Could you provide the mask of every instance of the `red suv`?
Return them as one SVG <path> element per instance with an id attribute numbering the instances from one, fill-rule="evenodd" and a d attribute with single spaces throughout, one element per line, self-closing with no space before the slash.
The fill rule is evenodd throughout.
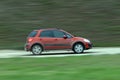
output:
<path id="1" fill-rule="evenodd" d="M 91 42 L 87 39 L 80 37 L 76 37 L 65 31 L 60 29 L 48 28 L 50 29 L 41 29 L 32 31 L 28 36 L 27 39 L 25 46 L 25 50 L 30 51 L 34 54 L 36 55 L 37 54 L 41 54 L 42 51 L 47 50 L 59 50 L 70 49 L 74 51 L 76 53 L 81 53 L 85 50 L 92 48 L 92 46 Z"/>

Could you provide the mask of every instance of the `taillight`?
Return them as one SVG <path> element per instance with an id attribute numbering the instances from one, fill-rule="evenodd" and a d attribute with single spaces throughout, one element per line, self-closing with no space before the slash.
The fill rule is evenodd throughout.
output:
<path id="1" fill-rule="evenodd" d="M 28 38 L 28 42 L 32 42 L 33 39 L 32 38 Z"/>

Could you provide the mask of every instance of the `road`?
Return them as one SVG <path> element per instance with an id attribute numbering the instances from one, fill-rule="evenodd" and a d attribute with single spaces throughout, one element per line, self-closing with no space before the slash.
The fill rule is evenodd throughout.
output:
<path id="1" fill-rule="evenodd" d="M 34 57 L 38 58 L 53 57 L 59 57 L 74 56 L 81 56 L 94 55 L 98 55 L 111 54 L 109 55 L 113 54 L 111 55 L 116 54 L 120 54 L 120 47 L 95 47 L 95 48 L 88 50 L 87 49 L 84 53 L 80 54 L 75 54 L 71 51 L 46 51 L 41 54 L 42 55 L 32 55 L 32 53 L 31 52 L 27 52 L 22 50 L 0 50 L 0 58 L 6 58 L 21 57 L 25 57 L 29 58 Z"/>

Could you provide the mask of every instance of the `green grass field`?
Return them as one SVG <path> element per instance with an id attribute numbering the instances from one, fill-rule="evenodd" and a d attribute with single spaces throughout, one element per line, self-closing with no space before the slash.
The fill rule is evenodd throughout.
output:
<path id="1" fill-rule="evenodd" d="M 72 57 L 68 57 L 50 58 L 16 58 L 0 59 L 0 80 L 36 80 L 120 80 L 120 59 L 120 55 L 104 55 L 100 56 L 92 56 Z"/>
<path id="2" fill-rule="evenodd" d="M 0 49 L 23 49 L 26 37 L 31 31 L 35 29 L 46 28 L 60 28 L 65 30 L 73 34 L 74 35 L 85 37 L 89 39 L 93 42 L 95 46 L 120 46 L 120 36 L 119 38 L 120 32 L 120 7 L 119 0 L 0 0 Z"/>

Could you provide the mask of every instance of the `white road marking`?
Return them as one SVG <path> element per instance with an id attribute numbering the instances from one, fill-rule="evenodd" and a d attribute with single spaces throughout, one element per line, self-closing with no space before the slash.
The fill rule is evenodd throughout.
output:
<path id="1" fill-rule="evenodd" d="M 0 58 L 5 58 L 20 57 L 29 57 L 27 58 L 31 57 L 29 58 L 34 57 L 39 58 L 39 57 L 43 58 L 44 57 L 59 57 L 74 56 L 81 56 L 92 55 L 96 55 L 111 54 L 120 54 L 120 47 L 99 47 L 97 48 L 96 46 L 95 48 L 88 50 L 84 50 L 86 51 L 82 54 L 75 54 L 71 51 L 51 51 L 43 52 L 42 55 L 32 55 L 32 53 L 30 52 L 28 52 L 20 50 L 0 50 Z"/>

